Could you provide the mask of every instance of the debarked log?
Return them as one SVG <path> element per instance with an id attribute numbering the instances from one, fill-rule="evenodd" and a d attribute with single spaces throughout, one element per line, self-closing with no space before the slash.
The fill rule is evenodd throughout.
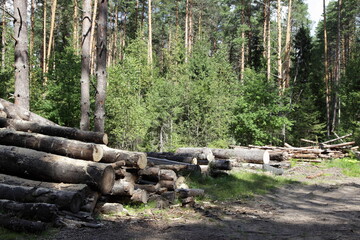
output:
<path id="1" fill-rule="evenodd" d="M 32 149 L 44 152 L 56 154 L 73 158 L 93 161 L 98 162 L 102 158 L 103 154 L 103 149 L 98 145 L 90 143 L 85 143 L 80 141 L 65 139 L 67 138 L 56 137 L 39 134 L 22 132 L 3 129 L 4 130 L 0 130 L 0 144 L 5 145 L 15 146 Z"/>
<path id="2" fill-rule="evenodd" d="M 258 163 L 264 164 L 268 164 L 270 160 L 270 158 L 269 151 L 265 150 L 257 149 L 242 149 L 238 148 L 240 149 L 212 149 L 213 154 L 216 158 L 225 159 L 235 159 L 241 162 Z"/>
<path id="3" fill-rule="evenodd" d="M 27 187 L 21 186 L 12 185 L 4 184 L 0 184 L 0 195 L 2 199 L 6 199 L 14 201 L 34 203 L 38 202 L 43 203 L 47 203 L 56 204 L 60 209 L 69 210 L 75 213 L 79 211 L 82 203 L 83 199 L 79 193 L 75 192 L 56 190 L 44 188 Z"/>
<path id="4" fill-rule="evenodd" d="M 205 148 L 178 148 L 176 151 L 177 154 L 191 154 L 197 158 L 198 160 L 202 160 L 213 161 L 215 158 L 211 149 L 209 148 L 203 147 Z"/>
<path id="5" fill-rule="evenodd" d="M 101 161 L 101 162 L 108 163 L 114 163 L 120 161 L 125 161 L 125 165 L 128 167 L 131 167 L 140 169 L 144 169 L 147 165 L 147 158 L 145 153 L 138 152 L 134 152 L 117 149 L 111 148 L 104 145 L 101 145 L 103 149 L 103 157 Z"/>
<path id="6" fill-rule="evenodd" d="M 57 125 L 49 125 L 31 121 L 25 121 L 21 120 L 0 118 L 0 127 L 5 128 L 9 128 L 17 131 L 30 132 L 42 134 L 52 136 L 56 136 L 71 139 L 78 140 L 84 142 L 89 142 L 101 144 L 108 144 L 108 138 L 107 134 L 98 132 L 87 131 L 83 131 L 75 128 L 59 126 Z"/>
<path id="7" fill-rule="evenodd" d="M 132 196 L 134 192 L 134 183 L 131 182 L 126 179 L 120 179 L 115 181 L 113 188 L 111 192 L 112 195 L 127 196 Z"/>
<path id="8" fill-rule="evenodd" d="M 109 193 L 113 186 L 115 179 L 114 169 L 110 165 L 105 164 L 73 159 L 65 157 L 24 148 L 7 146 L 0 145 L 0 172 L 12 175 L 21 176 L 27 178 L 31 178 L 35 180 L 39 180 L 55 182 L 74 183 L 84 183 L 97 190 L 103 193 Z"/>
<path id="9" fill-rule="evenodd" d="M 157 158 L 161 158 L 168 159 L 174 161 L 180 162 L 193 164 L 197 164 L 197 156 L 196 154 L 180 153 L 161 152 L 149 152 L 148 151 L 147 156 Z"/>

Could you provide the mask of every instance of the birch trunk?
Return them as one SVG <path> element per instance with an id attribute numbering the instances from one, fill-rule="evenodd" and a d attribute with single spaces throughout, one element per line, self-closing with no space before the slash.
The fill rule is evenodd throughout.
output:
<path id="1" fill-rule="evenodd" d="M 282 72 L 282 62 L 281 58 L 282 54 L 282 35 L 281 16 L 281 0 L 277 0 L 277 36 L 278 40 L 277 44 L 277 67 L 278 73 L 277 71 L 278 77 L 278 82 L 279 90 L 280 94 L 282 94 L 284 89 L 283 79 Z"/>
<path id="2" fill-rule="evenodd" d="M 152 65 L 153 60 L 152 53 L 152 0 L 148 0 L 148 65 Z"/>
<path id="3" fill-rule="evenodd" d="M 289 0 L 288 8 L 287 23 L 286 37 L 285 44 L 285 52 L 284 71 L 284 76 L 283 74 L 284 80 L 284 88 L 288 88 L 290 85 L 290 67 L 291 61 L 290 57 L 291 49 L 291 32 L 292 12 L 292 0 Z"/>

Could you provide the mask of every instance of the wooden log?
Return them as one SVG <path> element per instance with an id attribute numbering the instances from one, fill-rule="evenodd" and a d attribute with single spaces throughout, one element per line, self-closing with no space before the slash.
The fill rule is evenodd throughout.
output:
<path id="1" fill-rule="evenodd" d="M 141 189 L 146 191 L 150 193 L 154 193 L 158 192 L 161 187 L 160 183 L 155 183 L 157 184 L 135 184 L 135 189 Z"/>
<path id="2" fill-rule="evenodd" d="M 86 143 L 74 140 L 69 140 L 65 138 L 49 136 L 40 134 L 29 133 L 9 130 L 0 130 L 0 144 L 5 145 L 15 146 L 37 150 L 39 151 L 51 153 L 69 157 L 74 158 L 99 162 L 103 155 L 103 149 L 98 145 L 90 143 Z"/>
<path id="3" fill-rule="evenodd" d="M 9 215 L 1 214 L 0 212 L 0 226 L 13 231 L 18 232 L 41 233 L 40 232 L 46 231 L 46 225 L 44 222 L 36 221 L 32 221 L 19 218 Z"/>
<path id="4" fill-rule="evenodd" d="M 322 144 L 326 144 L 336 141 L 346 138 L 352 136 L 352 133 L 346 135 L 339 137 L 338 137 L 334 139 L 329 140 L 321 143 Z"/>
<path id="5" fill-rule="evenodd" d="M 160 153 L 154 152 L 147 152 L 147 156 L 157 158 L 161 158 L 168 159 L 174 161 L 188 163 L 193 164 L 197 164 L 197 156 L 193 154 L 189 154 L 185 153 L 186 154 L 179 153 L 161 152 Z"/>
<path id="6" fill-rule="evenodd" d="M 176 175 L 175 171 L 167 169 L 161 169 L 160 172 L 160 180 L 164 180 L 175 181 L 177 180 L 177 173 Z"/>
<path id="7" fill-rule="evenodd" d="M 354 151 L 355 156 L 359 161 L 360 159 L 360 152 L 358 151 Z"/>
<path id="8" fill-rule="evenodd" d="M 120 161 L 125 161 L 126 166 L 140 169 L 144 169 L 147 165 L 147 158 L 145 153 L 138 152 L 134 152 L 116 149 L 108 147 L 104 145 L 102 145 L 103 151 L 103 157 L 101 161 L 101 162 L 108 163 L 114 163 Z"/>
<path id="9" fill-rule="evenodd" d="M 148 201 L 149 196 L 148 195 L 147 191 L 141 189 L 137 189 L 137 191 L 136 189 L 130 199 L 132 202 L 139 203 L 147 203 Z"/>
<path id="10" fill-rule="evenodd" d="M 84 212 L 93 213 L 99 198 L 100 198 L 101 194 L 101 193 L 95 191 L 91 191 L 87 193 L 85 200 L 83 205 L 82 205 L 80 210 Z"/>
<path id="11" fill-rule="evenodd" d="M 205 192 L 203 189 L 176 189 L 175 191 L 179 197 L 179 198 L 196 197 L 200 196 L 204 196 Z"/>
<path id="12" fill-rule="evenodd" d="M 22 203 L 10 200 L 2 199 L 0 199 L 0 212 L 5 213 L 10 213 L 20 218 L 28 219 L 33 220 L 37 220 L 45 222 L 53 222 L 57 216 L 58 209 L 56 205 L 47 203 Z"/>
<path id="13" fill-rule="evenodd" d="M 195 198 L 193 197 L 185 197 L 187 198 L 182 198 L 181 201 L 181 206 L 184 207 L 193 207 L 195 204 Z"/>
<path id="14" fill-rule="evenodd" d="M 319 158 L 319 155 L 317 154 L 309 153 L 305 154 L 307 153 L 294 153 L 290 156 L 293 158 L 298 159 L 314 159 Z"/>
<path id="15" fill-rule="evenodd" d="M 173 161 L 165 159 L 160 159 L 156 158 L 148 157 L 148 163 L 152 165 L 158 167 L 162 169 L 167 169 L 175 171 L 178 175 L 182 175 L 197 174 L 201 173 L 201 170 L 199 165 L 190 164 Z"/>
<path id="16" fill-rule="evenodd" d="M 335 149 L 333 148 L 338 148 L 347 147 L 355 144 L 355 141 L 351 141 L 353 142 L 348 142 L 337 144 L 330 145 L 324 144 L 320 144 L 320 147 L 324 149 L 324 148 Z"/>
<path id="17" fill-rule="evenodd" d="M 111 192 L 112 195 L 127 196 L 132 196 L 134 192 L 134 183 L 129 181 L 126 180 L 128 179 L 120 179 L 115 181 L 113 188 Z"/>
<path id="18" fill-rule="evenodd" d="M 211 162 L 209 162 L 209 168 L 213 170 L 231 170 L 232 168 L 232 162 L 230 160 L 222 159 L 217 159 L 219 160 L 215 160 Z"/>
<path id="19" fill-rule="evenodd" d="M 284 172 L 284 170 L 280 168 L 276 168 L 272 166 L 268 165 L 270 164 L 265 164 L 264 163 L 263 168 L 264 171 L 273 173 L 275 175 L 282 175 Z"/>
<path id="20" fill-rule="evenodd" d="M 206 147 L 204 148 L 178 148 L 176 151 L 176 153 L 181 154 L 193 154 L 199 160 L 204 160 L 213 161 L 215 158 L 211 149 Z"/>
<path id="21" fill-rule="evenodd" d="M 123 210 L 124 209 L 122 204 L 116 203 L 104 203 L 100 208 L 100 212 L 104 214 L 116 214 L 122 212 Z"/>
<path id="22" fill-rule="evenodd" d="M 32 178 L 36 180 L 40 180 L 56 182 L 75 183 L 84 183 L 97 190 L 103 193 L 109 193 L 113 186 L 115 179 L 115 174 L 113 168 L 106 164 L 92 162 L 80 160 L 75 161 L 70 158 L 23 148 L 6 146 L 0 145 L 0 154 L 1 158 L 0 165 L 0 172 L 12 175 L 22 176 L 26 178 Z"/>
<path id="23" fill-rule="evenodd" d="M 69 210 L 73 212 L 79 212 L 83 199 L 79 193 L 67 191 L 56 190 L 44 188 L 37 188 L 20 186 L 4 184 L 0 184 L 0 195 L 2 199 L 6 199 L 16 201 L 25 202 L 29 202 L 36 203 L 34 202 L 48 203 L 55 204 L 61 209 Z"/>
<path id="24" fill-rule="evenodd" d="M 165 180 L 160 180 L 159 182 L 161 187 L 167 188 L 170 191 L 174 190 L 176 186 L 175 183 L 176 183 L 175 181 Z"/>
<path id="25" fill-rule="evenodd" d="M 51 125 L 55 126 L 57 125 L 53 122 L 38 115 L 27 110 L 20 106 L 16 105 L 1 98 L 0 97 L 0 102 L 2 106 L 3 110 L 7 115 L 8 118 L 36 122 L 40 124 Z"/>
<path id="26" fill-rule="evenodd" d="M 239 161 L 244 162 L 255 163 L 268 164 L 270 160 L 269 151 L 265 150 L 255 149 L 212 149 L 213 153 L 216 158 L 227 159 L 235 159 Z"/>
<path id="27" fill-rule="evenodd" d="M 158 167 L 148 167 L 144 169 L 138 171 L 138 175 L 140 175 L 142 179 L 151 181 L 155 181 L 156 182 L 160 180 L 160 168 Z"/>
<path id="28" fill-rule="evenodd" d="M 163 193 L 162 192 L 161 197 L 165 199 L 171 203 L 174 203 L 176 199 L 176 195 L 175 191 L 167 191 Z"/>
<path id="29" fill-rule="evenodd" d="M 74 128 L 55 125 L 50 125 L 42 124 L 35 122 L 25 121 L 21 120 L 9 119 L 0 118 L 0 127 L 13 129 L 17 131 L 30 132 L 42 134 L 52 136 L 56 136 L 71 139 L 78 140 L 84 142 L 89 142 L 101 144 L 108 144 L 108 138 L 107 134 L 103 133 L 88 131 L 84 131 Z"/>
<path id="30" fill-rule="evenodd" d="M 269 151 L 270 159 L 270 160 L 275 161 L 285 161 L 289 160 L 289 153 L 285 151 Z"/>
<path id="31" fill-rule="evenodd" d="M 301 138 L 300 140 L 304 142 L 305 142 L 317 145 L 318 143 L 318 142 L 306 139 Z"/>

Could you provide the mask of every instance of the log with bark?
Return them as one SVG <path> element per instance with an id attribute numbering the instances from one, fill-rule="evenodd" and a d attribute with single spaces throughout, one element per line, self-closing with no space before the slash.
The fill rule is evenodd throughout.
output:
<path id="1" fill-rule="evenodd" d="M 30 133 L 8 130 L 4 129 L 0 131 L 0 144 L 5 145 L 15 146 L 32 149 L 44 152 L 52 153 L 73 158 L 74 158 L 99 162 L 103 155 L 103 149 L 98 145 L 74 140 L 70 140 L 65 138 L 49 136 L 41 134 Z"/>
<path id="2" fill-rule="evenodd" d="M 19 218 L 4 214 L 0 214 L 0 226 L 13 231 L 17 232 L 21 232 L 38 233 L 45 231 L 47 227 L 45 223 L 44 222 L 27 220 Z"/>
<path id="3" fill-rule="evenodd" d="M 199 165 L 182 165 L 178 164 L 174 165 L 167 164 L 165 165 L 156 165 L 158 168 L 172 170 L 178 175 L 182 176 L 186 176 L 192 174 L 199 174 L 201 173 L 201 169 Z"/>
<path id="4" fill-rule="evenodd" d="M 270 160 L 275 161 L 285 161 L 289 160 L 289 153 L 285 151 L 269 151 L 270 156 Z"/>
<path id="5" fill-rule="evenodd" d="M 55 123 L 36 114 L 31 112 L 20 106 L 12 103 L 1 98 L 0 99 L 0 103 L 2 106 L 4 112 L 6 113 L 7 117 L 13 119 L 30 121 L 46 125 L 51 125 L 56 126 L 56 124 Z"/>
<path id="6" fill-rule="evenodd" d="M 32 178 L 36 180 L 41 180 L 54 182 L 75 183 L 84 183 L 97 190 L 103 193 L 109 193 L 113 186 L 115 179 L 115 174 L 113 169 L 110 165 L 105 164 L 73 159 L 65 157 L 23 148 L 6 146 L 0 145 L 0 154 L 1 158 L 0 165 L 0 172 L 12 175 L 22 176 L 26 178 Z"/>
<path id="7" fill-rule="evenodd" d="M 134 183 L 129 181 L 126 180 L 128 179 L 118 179 L 120 180 L 116 180 L 112 189 L 111 193 L 112 195 L 127 196 L 132 196 L 134 192 Z"/>
<path id="8" fill-rule="evenodd" d="M 175 181 L 167 180 L 160 180 L 159 182 L 161 187 L 166 188 L 170 191 L 173 191 L 176 187 L 176 183 Z"/>
<path id="9" fill-rule="evenodd" d="M 132 202 L 139 203 L 147 203 L 148 201 L 149 196 L 147 192 L 147 191 L 141 189 L 137 189 L 137 191 L 136 189 L 130 199 Z"/>
<path id="10" fill-rule="evenodd" d="M 230 160 L 222 159 L 217 159 L 219 160 L 215 160 L 208 163 L 210 164 L 208 165 L 210 169 L 215 170 L 231 170 L 232 168 L 232 162 Z"/>
<path id="11" fill-rule="evenodd" d="M 144 169 L 138 171 L 138 175 L 142 177 L 141 178 L 145 180 L 154 181 L 156 182 L 160 180 L 160 168 L 158 167 L 148 167 Z"/>
<path id="12" fill-rule="evenodd" d="M 15 201 L 24 202 L 37 203 L 35 202 L 48 203 L 55 204 L 61 209 L 69 210 L 75 213 L 79 211 L 82 203 L 83 203 L 83 199 L 79 193 L 75 192 L 56 190 L 45 188 L 26 187 L 22 186 L 4 184 L 0 184 L 0 195 L 2 199 L 6 199 Z"/>
<path id="13" fill-rule="evenodd" d="M 191 154 L 185 153 L 186 154 L 181 153 L 177 153 L 163 152 L 159 153 L 155 152 L 149 152 L 148 151 L 147 156 L 157 158 L 161 158 L 168 159 L 174 161 L 180 162 L 193 164 L 197 164 L 198 160 L 197 161 L 197 157 L 195 154 Z"/>
<path id="14" fill-rule="evenodd" d="M 114 163 L 120 161 L 125 161 L 126 166 L 140 169 L 144 169 L 147 165 L 147 158 L 145 153 L 138 152 L 134 152 L 117 149 L 111 148 L 104 145 L 102 145 L 103 151 L 103 157 L 101 161 L 101 162 L 108 163 Z"/>
<path id="15" fill-rule="evenodd" d="M 157 183 L 153 184 L 135 184 L 135 189 L 141 189 L 146 191 L 150 193 L 154 193 L 158 192 L 161 187 L 160 183 Z"/>
<path id="16" fill-rule="evenodd" d="M 270 158 L 269 151 L 265 150 L 257 149 L 249 149 L 238 148 L 234 149 L 212 149 L 213 154 L 216 158 L 225 159 L 235 159 L 241 162 L 258 163 L 264 164 L 268 164 L 270 160 Z"/>
<path id="17" fill-rule="evenodd" d="M 101 144 L 108 144 L 108 138 L 107 134 L 103 133 L 88 131 L 84 131 L 74 128 L 55 125 L 51 125 L 41 124 L 37 122 L 25 121 L 21 120 L 0 118 L 0 128 L 9 128 L 17 131 L 30 132 L 42 134 L 52 136 L 56 136 L 65 138 L 72 139 L 84 142 L 89 142 Z"/>
<path id="18" fill-rule="evenodd" d="M 179 198 L 196 197 L 200 196 L 204 196 L 205 192 L 203 189 L 177 189 L 174 191 L 178 194 Z"/>
<path id="19" fill-rule="evenodd" d="M 12 200 L 0 199 L 0 212 L 14 215 L 17 217 L 32 220 L 37 220 L 45 222 L 53 222 L 57 216 L 58 209 L 56 205 L 55 204 L 43 203 L 25 203 L 13 201 Z"/>
<path id="20" fill-rule="evenodd" d="M 160 180 L 176 181 L 177 179 L 177 173 L 176 175 L 175 171 L 167 169 L 161 169 L 160 172 Z"/>
<path id="21" fill-rule="evenodd" d="M 355 144 L 355 143 L 353 140 L 352 142 L 348 142 L 337 144 L 330 145 L 324 144 L 320 144 L 320 147 L 323 149 L 335 149 L 345 147 L 347 147 Z"/>

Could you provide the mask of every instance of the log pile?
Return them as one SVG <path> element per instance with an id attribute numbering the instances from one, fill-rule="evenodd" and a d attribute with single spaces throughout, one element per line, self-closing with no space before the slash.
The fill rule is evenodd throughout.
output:
<path id="1" fill-rule="evenodd" d="M 94 213 L 117 211 L 122 209 L 122 203 L 146 203 L 150 201 L 155 201 L 162 207 L 169 205 L 179 198 L 184 206 L 194 203 L 194 196 L 205 194 L 200 190 L 190 190 L 186 185 L 183 176 L 200 171 L 199 166 L 190 163 L 170 162 L 159 159 L 148 160 L 146 153 L 126 151 L 107 147 L 108 139 L 106 134 L 80 130 L 73 128 L 59 126 L 30 112 L 25 111 L 10 103 L 0 99 L 0 213 L 0 225 L 17 231 L 39 232 L 51 225 L 55 226 L 68 225 L 97 227 L 101 226 L 92 217 Z"/>

